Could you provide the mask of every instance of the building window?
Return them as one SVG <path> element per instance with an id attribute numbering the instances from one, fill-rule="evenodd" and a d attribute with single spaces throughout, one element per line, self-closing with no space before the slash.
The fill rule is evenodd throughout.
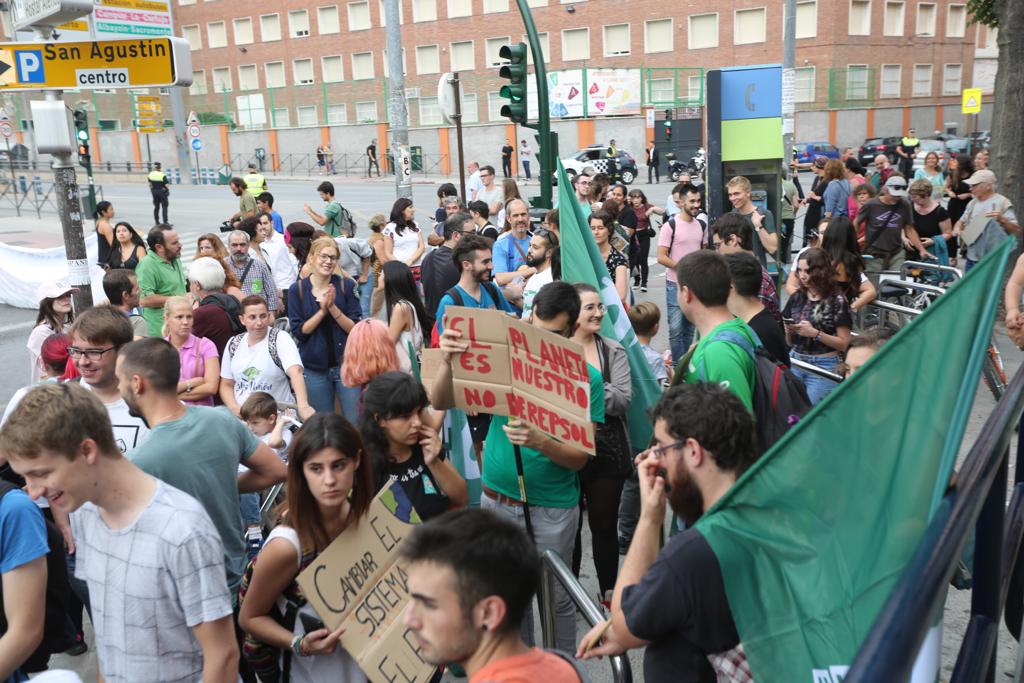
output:
<path id="1" fill-rule="evenodd" d="M 912 91 L 912 97 L 930 97 L 932 93 L 933 65 L 929 64 L 914 64 Z"/>
<path id="2" fill-rule="evenodd" d="M 187 40 L 191 50 L 200 50 L 202 47 L 201 33 L 199 25 L 187 25 L 182 27 L 182 36 Z"/>
<path id="3" fill-rule="evenodd" d="M 181 6 L 193 5 L 196 4 L 196 0 L 179 0 L 178 4 Z"/>
<path id="4" fill-rule="evenodd" d="M 334 125 L 347 124 L 348 122 L 347 108 L 346 104 L 329 104 L 327 107 L 327 121 L 328 125 Z"/>
<path id="5" fill-rule="evenodd" d="M 271 113 L 271 125 L 276 128 L 290 127 L 290 112 L 288 108 L 274 108 Z"/>
<path id="6" fill-rule="evenodd" d="M 645 21 L 644 46 L 645 53 L 649 53 L 672 52 L 674 48 L 673 25 L 673 19 L 659 19 Z"/>
<path id="7" fill-rule="evenodd" d="M 231 92 L 233 89 L 232 85 L 231 70 L 229 67 L 221 67 L 213 69 L 213 87 L 215 93 Z"/>
<path id="8" fill-rule="evenodd" d="M 367 0 L 348 4 L 348 19 L 350 31 L 363 30 L 371 28 L 371 24 L 369 8 L 369 4 Z"/>
<path id="9" fill-rule="evenodd" d="M 267 88 L 280 88 L 286 85 L 284 65 L 281 61 L 266 63 L 264 66 L 264 72 Z"/>
<path id="10" fill-rule="evenodd" d="M 351 57 L 352 63 L 352 67 L 351 71 L 353 80 L 358 80 L 373 79 L 375 75 L 374 71 L 373 52 L 364 52 L 362 53 L 353 53 Z"/>
<path id="11" fill-rule="evenodd" d="M 487 92 L 488 110 L 488 119 L 491 121 L 502 121 L 503 119 L 500 113 L 501 107 L 509 101 L 501 97 L 499 92 Z"/>
<path id="12" fill-rule="evenodd" d="M 261 15 L 260 19 L 261 41 L 264 42 L 281 40 L 280 17 L 276 14 L 271 14 Z"/>
<path id="13" fill-rule="evenodd" d="M 436 97 L 421 97 L 418 102 L 419 110 L 419 124 L 422 126 L 434 126 L 441 125 L 443 121 L 441 110 Z"/>
<path id="14" fill-rule="evenodd" d="M 916 35 L 932 37 L 935 36 L 936 18 L 936 5 L 931 3 L 919 3 L 917 7 L 916 30 Z"/>
<path id="15" fill-rule="evenodd" d="M 356 117 L 357 123 L 375 123 L 377 120 L 377 101 L 363 101 L 356 103 Z"/>
<path id="16" fill-rule="evenodd" d="M 948 6 L 946 32 L 947 37 L 964 37 L 966 28 L 966 6 L 962 4 L 952 4 Z"/>
<path id="17" fill-rule="evenodd" d="M 193 82 L 189 89 L 189 95 L 207 95 L 207 86 L 205 70 L 199 70 L 197 71 L 193 71 Z"/>
<path id="18" fill-rule="evenodd" d="M 317 107 L 314 105 L 297 106 L 297 126 L 315 126 L 319 124 L 317 113 Z"/>
<path id="19" fill-rule="evenodd" d="M 437 0 L 413 0 L 412 9 L 414 22 L 437 21 Z"/>
<path id="20" fill-rule="evenodd" d="M 904 19 L 905 3 L 901 0 L 888 0 L 885 4 L 885 13 L 884 20 L 883 35 L 888 36 L 900 36 L 904 35 Z"/>
<path id="21" fill-rule="evenodd" d="M 901 65 L 883 64 L 881 70 L 880 98 L 896 98 L 900 97 L 901 91 Z"/>
<path id="22" fill-rule="evenodd" d="M 479 122 L 478 109 L 477 93 L 467 93 L 461 90 L 461 110 L 463 117 L 463 123 L 475 123 Z"/>
<path id="23" fill-rule="evenodd" d="M 798 2 L 796 10 L 796 33 L 795 37 L 798 39 L 815 38 L 817 34 L 818 6 L 817 0 L 812 0 L 804 2 Z"/>
<path id="24" fill-rule="evenodd" d="M 454 18 L 472 16 L 472 0 L 447 0 L 447 8 L 448 18 Z"/>
<path id="25" fill-rule="evenodd" d="M 440 68 L 439 49 L 438 45 L 416 46 L 416 62 L 418 74 L 433 74 L 440 73 Z"/>
<path id="26" fill-rule="evenodd" d="M 487 66 L 492 67 L 501 66 L 509 62 L 499 56 L 500 49 L 504 46 L 509 45 L 511 41 L 509 36 L 487 38 L 485 44 L 485 57 Z"/>
<path id="27" fill-rule="evenodd" d="M 858 35 L 865 36 L 870 35 L 871 17 L 871 0 L 851 0 L 849 11 L 849 27 L 848 31 L 849 35 Z"/>
<path id="28" fill-rule="evenodd" d="M 846 77 L 846 100 L 860 100 L 867 99 L 868 95 L 868 89 L 869 71 L 867 65 L 848 65 Z"/>
<path id="29" fill-rule="evenodd" d="M 687 95 L 687 99 L 690 104 L 695 105 L 703 102 L 703 78 L 699 75 L 692 75 L 688 77 L 687 86 L 688 86 Z"/>
<path id="30" fill-rule="evenodd" d="M 816 68 L 813 66 L 794 68 L 794 102 L 814 102 L 815 98 L 815 86 Z"/>
<path id="31" fill-rule="evenodd" d="M 314 81 L 314 73 L 312 59 L 306 58 L 304 59 L 298 59 L 293 61 L 293 77 L 296 85 L 311 85 Z"/>
<path id="32" fill-rule="evenodd" d="M 630 24 L 617 24 L 603 26 L 603 32 L 604 54 L 605 57 L 630 55 L 631 49 Z"/>
<path id="33" fill-rule="evenodd" d="M 474 45 L 473 41 L 464 41 L 450 44 L 450 58 L 452 71 L 475 71 Z"/>
<path id="34" fill-rule="evenodd" d="M 385 48 L 382 52 L 383 75 L 386 79 L 389 75 L 389 63 L 387 50 Z M 408 73 L 406 55 L 405 49 L 403 48 L 401 53 L 402 73 Z"/>
<path id="35" fill-rule="evenodd" d="M 259 90 L 259 82 L 257 70 L 255 65 L 241 65 L 238 67 L 239 87 L 240 91 Z"/>
<path id="36" fill-rule="evenodd" d="M 209 48 L 218 48 L 227 46 L 226 24 L 222 21 L 212 22 L 207 24 L 207 39 Z"/>
<path id="37" fill-rule="evenodd" d="M 323 75 L 323 82 L 329 83 L 334 82 L 340 82 L 344 80 L 343 69 L 343 61 L 341 56 L 326 56 L 321 58 L 322 71 Z"/>
<path id="38" fill-rule="evenodd" d="M 254 43 L 253 23 L 251 17 L 233 19 L 234 41 L 234 45 L 245 45 Z"/>
<path id="39" fill-rule="evenodd" d="M 296 10 L 289 12 L 289 20 L 290 36 L 294 38 L 297 37 L 306 37 L 310 35 L 309 16 L 307 10 Z"/>
<path id="40" fill-rule="evenodd" d="M 327 34 L 336 34 L 340 32 L 340 20 L 337 5 L 318 7 L 317 12 L 318 33 L 322 35 Z"/>
<path id="41" fill-rule="evenodd" d="M 714 48 L 719 46 L 718 13 L 690 15 L 688 19 L 688 49 Z"/>
<path id="42" fill-rule="evenodd" d="M 734 35 L 734 44 L 752 44 L 765 42 L 766 24 L 766 8 L 754 8 L 753 9 L 737 10 L 735 14 Z"/>
<path id="43" fill-rule="evenodd" d="M 550 47 L 549 34 L 545 32 L 538 34 L 538 41 L 540 45 L 543 60 L 545 64 L 550 62 Z M 529 47 L 529 43 L 528 36 L 524 35 L 522 38 L 522 42 L 526 43 L 528 47 L 527 52 L 527 63 L 530 65 L 534 64 L 532 51 Z"/>
<path id="44" fill-rule="evenodd" d="M 483 10 L 484 14 L 505 12 L 509 11 L 509 0 L 483 0 Z"/>
<path id="45" fill-rule="evenodd" d="M 548 6 L 548 0 L 527 0 L 528 6 L 532 8 L 540 7 L 544 7 Z"/>
<path id="46" fill-rule="evenodd" d="M 960 95 L 962 87 L 962 64 L 945 64 L 943 71 L 943 95 Z"/>
<path id="47" fill-rule="evenodd" d="M 661 104 L 670 104 L 674 106 L 675 100 L 675 83 L 673 78 L 658 78 L 648 80 L 648 99 L 650 103 Z"/>
<path id="48" fill-rule="evenodd" d="M 579 28 L 575 29 L 562 30 L 562 45 L 563 61 L 584 60 L 590 59 L 589 28 Z"/>
<path id="49" fill-rule="evenodd" d="M 379 0 L 379 6 L 380 26 L 385 28 L 386 24 L 385 9 L 384 0 Z M 398 3 L 399 15 L 399 23 L 400 25 L 404 23 L 404 5 L 401 1 Z"/>

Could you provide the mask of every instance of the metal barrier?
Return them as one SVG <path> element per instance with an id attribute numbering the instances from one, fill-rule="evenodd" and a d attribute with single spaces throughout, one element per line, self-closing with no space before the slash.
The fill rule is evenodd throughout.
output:
<path id="1" fill-rule="evenodd" d="M 592 627 L 607 620 L 599 607 L 588 594 L 557 553 L 549 549 L 542 554 L 543 566 L 542 584 L 540 593 L 541 609 L 541 618 L 544 644 L 545 648 L 555 648 L 554 632 L 555 606 L 554 594 L 556 580 L 560 583 L 588 624 Z M 615 683 L 632 683 L 631 665 L 626 655 L 609 657 L 612 670 L 612 678 Z"/>
<path id="2" fill-rule="evenodd" d="M 794 358 L 790 358 L 791 367 L 796 367 L 802 370 L 819 376 L 837 383 L 843 382 L 844 376 L 818 367 L 814 365 Z"/>
<path id="3" fill-rule="evenodd" d="M 933 262 L 911 261 L 906 261 L 901 265 L 900 272 L 901 278 L 907 278 L 910 274 L 911 269 L 931 271 L 950 275 L 953 279 L 957 280 L 963 277 L 962 273 L 956 268 L 951 266 L 944 266 Z"/>
<path id="4" fill-rule="evenodd" d="M 870 683 L 908 680 L 918 651 L 943 603 L 950 578 L 960 558 L 973 524 L 976 532 L 971 617 L 950 683 L 994 682 L 998 622 L 1004 606 L 1014 605 L 1014 615 L 1006 614 L 1011 631 L 1019 627 L 1021 591 L 1024 567 L 1020 554 L 1024 522 L 1024 440 L 1018 441 L 1013 494 L 1009 507 L 1005 506 L 1010 439 L 1024 407 L 1024 368 L 1020 369 L 986 421 L 959 471 L 957 485 L 947 493 L 853 663 L 843 683 Z M 1008 602 L 1011 586 L 1015 596 Z"/>

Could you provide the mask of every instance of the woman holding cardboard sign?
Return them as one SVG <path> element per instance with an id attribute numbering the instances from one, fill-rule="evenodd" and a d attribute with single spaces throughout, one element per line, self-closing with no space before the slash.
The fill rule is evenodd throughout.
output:
<path id="1" fill-rule="evenodd" d="M 248 633 L 243 654 L 259 675 L 275 665 L 280 673 L 290 668 L 290 675 L 280 676 L 280 680 L 296 683 L 364 683 L 367 679 L 351 655 L 337 645 L 343 629 L 331 631 L 323 627 L 313 609 L 302 598 L 295 580 L 299 573 L 323 551 L 347 528 L 365 514 L 374 496 L 371 468 L 358 431 L 342 417 L 333 413 L 320 412 L 314 415 L 294 437 L 290 449 L 287 498 L 289 506 L 286 520 L 272 531 L 256 559 L 247 571 L 248 584 L 241 599 L 239 624 Z M 295 624 L 283 626 L 272 614 L 275 610 L 282 614 L 291 614 Z M 294 608 L 301 602 L 297 615 Z"/>

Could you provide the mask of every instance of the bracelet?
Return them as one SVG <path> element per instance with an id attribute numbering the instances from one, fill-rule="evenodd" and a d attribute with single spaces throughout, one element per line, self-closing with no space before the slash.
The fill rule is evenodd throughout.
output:
<path id="1" fill-rule="evenodd" d="M 186 389 L 185 393 L 189 394 L 191 393 L 193 388 L 191 382 L 187 380 L 186 385 Z"/>
<path id="2" fill-rule="evenodd" d="M 819 331 L 818 331 L 814 339 L 816 342 L 820 342 L 821 340 L 822 333 Z"/>
<path id="3" fill-rule="evenodd" d="M 302 642 L 305 635 L 295 635 L 292 640 L 290 650 L 297 656 L 306 656 L 302 651 Z"/>

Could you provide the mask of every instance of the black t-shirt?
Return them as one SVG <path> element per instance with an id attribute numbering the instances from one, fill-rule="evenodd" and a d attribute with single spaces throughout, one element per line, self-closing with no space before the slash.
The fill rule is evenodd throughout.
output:
<path id="1" fill-rule="evenodd" d="M 782 328 L 779 323 L 769 310 L 763 309 L 746 324 L 757 334 L 766 350 L 771 354 L 774 359 L 788 367 L 790 363 L 789 358 L 789 351 Z"/>
<path id="2" fill-rule="evenodd" d="M 385 486 L 391 477 L 397 478 L 417 513 L 423 521 L 441 514 L 448 510 L 450 502 L 425 464 L 421 447 L 416 445 L 409 459 L 402 463 L 384 462 L 380 459 L 375 459 L 373 470 L 375 477 L 375 487 L 378 491 Z M 443 451 L 440 458 L 444 458 Z"/>
<path id="3" fill-rule="evenodd" d="M 926 214 L 918 213 L 916 206 L 913 209 L 914 226 L 920 238 L 934 238 L 941 234 L 940 223 L 950 218 L 947 210 L 938 204 L 935 209 Z"/>
<path id="4" fill-rule="evenodd" d="M 504 145 L 501 150 L 503 159 L 510 159 L 512 154 L 514 150 L 510 145 Z"/>
<path id="5" fill-rule="evenodd" d="M 490 239 L 492 242 L 498 239 L 500 232 L 492 223 L 488 223 L 481 227 L 477 227 L 477 234 L 483 237 Z"/>
<path id="6" fill-rule="evenodd" d="M 370 159 L 376 159 L 376 145 L 370 144 L 366 150 L 367 154 Z"/>
<path id="7" fill-rule="evenodd" d="M 902 249 L 902 237 L 905 226 L 913 224 L 912 211 L 908 202 L 901 198 L 894 204 L 886 204 L 879 198 L 874 198 L 861 207 L 858 213 L 857 220 L 858 224 L 862 222 L 866 224 L 866 241 L 865 252 L 870 254 L 874 251 L 886 254 L 892 254 Z"/>
<path id="8" fill-rule="evenodd" d="M 708 655 L 729 651 L 738 645 L 739 638 L 730 610 L 719 563 L 706 540 L 696 529 L 688 529 L 671 538 L 638 584 L 625 587 L 621 603 L 627 626 L 632 634 L 639 638 L 650 641 L 644 657 L 644 679 L 651 682 L 672 681 L 676 683 L 716 683 L 716 675 L 707 659 Z"/>

